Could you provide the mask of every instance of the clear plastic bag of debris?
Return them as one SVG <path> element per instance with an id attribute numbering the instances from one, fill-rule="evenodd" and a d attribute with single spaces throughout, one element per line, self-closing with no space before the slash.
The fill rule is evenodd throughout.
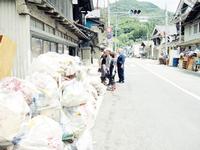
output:
<path id="1" fill-rule="evenodd" d="M 74 79 L 75 80 L 65 82 L 63 88 L 63 93 L 61 102 L 62 106 L 69 107 L 79 106 L 83 104 L 87 103 L 87 101 L 90 97 L 88 93 L 85 88 L 83 83 L 78 81 Z"/>
<path id="2" fill-rule="evenodd" d="M 57 83 L 51 76 L 45 73 L 39 73 L 37 72 L 28 77 L 27 78 L 28 81 L 34 84 L 38 91 L 38 92 L 35 96 L 33 102 L 31 106 L 31 109 L 33 113 L 33 116 L 35 116 L 39 114 L 44 115 L 53 119 L 56 121 L 59 121 L 61 106 L 59 100 L 59 91 Z"/>
<path id="3" fill-rule="evenodd" d="M 62 130 L 59 124 L 53 120 L 47 117 L 43 116 L 36 116 L 38 117 L 34 117 L 28 124 L 28 127 L 26 135 L 25 135 L 16 147 L 16 150 L 63 150 L 64 148 L 64 146 L 62 140 Z"/>
<path id="4" fill-rule="evenodd" d="M 31 68 L 32 68 L 32 73 L 37 72 L 44 72 L 52 76 L 53 77 L 58 78 L 60 74 L 61 75 L 71 75 L 75 73 L 76 71 L 76 65 L 77 67 L 79 63 L 78 59 L 69 55 L 63 54 L 63 55 L 53 52 L 49 52 L 41 55 L 37 58 L 34 61 Z"/>
<path id="5" fill-rule="evenodd" d="M 12 141 L 14 137 L 18 136 L 19 133 L 23 125 L 30 117 L 29 115 L 30 111 L 29 107 L 24 98 L 24 97 L 21 92 L 17 92 L 3 91 L 1 88 L 0 93 L 0 142 L 7 141 Z"/>
<path id="6" fill-rule="evenodd" d="M 85 131 L 87 127 L 86 120 L 84 120 L 83 113 L 81 109 L 79 108 L 81 107 L 63 107 L 63 111 L 66 116 L 69 120 L 70 122 L 70 124 L 72 128 L 75 138 L 79 138 L 80 135 Z"/>
<path id="7" fill-rule="evenodd" d="M 45 73 L 39 73 L 37 72 L 33 74 L 32 75 L 27 77 L 27 80 L 35 85 L 35 86 L 39 92 L 35 97 L 37 103 L 37 107 L 41 108 L 42 107 L 57 106 L 58 104 L 59 96 L 59 92 L 57 82 L 52 77 Z"/>
<path id="8" fill-rule="evenodd" d="M 27 103 L 27 104 L 31 104 L 32 102 L 32 100 L 34 96 L 37 91 L 37 90 L 34 85 L 27 81 L 19 79 L 20 78 L 12 77 L 9 77 L 2 79 L 0 83 L 0 88 L 11 92 L 21 92 L 23 95 Z"/>

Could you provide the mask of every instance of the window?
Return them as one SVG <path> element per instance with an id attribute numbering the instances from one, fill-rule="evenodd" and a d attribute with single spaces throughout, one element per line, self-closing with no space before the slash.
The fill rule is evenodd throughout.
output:
<path id="1" fill-rule="evenodd" d="M 31 23 L 30 21 L 31 27 L 34 27 L 35 29 L 36 25 L 36 22 L 34 18 L 31 18 Z"/>
<path id="2" fill-rule="evenodd" d="M 44 41 L 43 43 L 43 47 L 44 53 L 46 53 L 50 51 L 51 49 L 51 43 L 48 41 Z"/>
<path id="3" fill-rule="evenodd" d="M 57 44 L 53 42 L 51 44 L 51 52 L 57 52 Z"/>
<path id="4" fill-rule="evenodd" d="M 65 5 L 66 7 L 65 1 L 60 1 L 60 11 L 63 15 L 65 12 Z"/>
<path id="5" fill-rule="evenodd" d="M 58 44 L 58 52 L 59 54 L 63 54 L 64 49 L 63 48 L 63 44 Z"/>
<path id="6" fill-rule="evenodd" d="M 193 34 L 192 33 L 192 26 L 189 26 L 189 35 Z"/>
<path id="7" fill-rule="evenodd" d="M 32 58 L 34 58 L 38 56 L 43 53 L 43 48 L 42 44 L 43 46 L 43 41 L 41 39 L 33 38 L 31 39 L 31 43 L 32 49 L 31 47 L 32 53 Z"/>
<path id="8" fill-rule="evenodd" d="M 44 23 L 32 17 L 31 20 L 31 27 L 38 28 L 36 29 L 44 30 Z"/>
<path id="9" fill-rule="evenodd" d="M 67 46 L 65 44 L 64 46 L 64 54 L 69 54 L 69 51 Z"/>
<path id="10" fill-rule="evenodd" d="M 199 33 L 200 31 L 200 21 L 199 23 Z"/>
<path id="11" fill-rule="evenodd" d="M 62 32 L 61 32 L 57 30 L 55 32 L 56 37 L 57 36 L 62 37 Z"/>
<path id="12" fill-rule="evenodd" d="M 61 36 L 63 39 L 65 37 L 64 33 L 62 33 Z"/>
<path id="13" fill-rule="evenodd" d="M 45 32 L 47 32 L 51 34 L 54 34 L 54 28 L 46 24 L 45 25 Z"/>
<path id="14" fill-rule="evenodd" d="M 36 21 L 36 28 L 42 30 L 44 30 L 44 25 L 41 21 L 37 20 Z"/>
<path id="15" fill-rule="evenodd" d="M 56 0 L 48 0 L 48 2 L 55 6 L 56 6 Z"/>
<path id="16" fill-rule="evenodd" d="M 195 24 L 194 27 L 194 33 L 195 35 L 198 31 L 198 24 Z"/>

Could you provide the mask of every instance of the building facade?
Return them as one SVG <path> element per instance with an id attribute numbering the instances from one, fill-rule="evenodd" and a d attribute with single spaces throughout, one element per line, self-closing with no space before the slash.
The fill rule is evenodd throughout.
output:
<path id="1" fill-rule="evenodd" d="M 176 12 L 173 22 L 175 22 L 177 26 L 177 28 L 179 35 L 180 40 L 178 45 L 184 49 L 189 49 L 190 46 L 193 50 L 194 49 L 200 46 L 200 16 L 200 11 L 199 13 L 200 7 L 200 1 L 198 0 L 190 0 L 192 1 L 185 0 L 181 0 Z"/>
<path id="2" fill-rule="evenodd" d="M 74 8 L 73 0 L 11 0 L 0 0 L 0 34 L 5 35 L 9 37 L 16 42 L 17 49 L 13 71 L 13 75 L 19 77 L 24 78 L 28 74 L 30 69 L 30 65 L 34 58 L 43 53 L 50 51 L 60 53 L 68 53 L 71 55 L 78 55 L 79 43 L 80 40 L 89 40 L 88 36 L 83 33 L 74 23 L 73 17 Z M 85 9 L 89 8 L 91 3 L 89 3 Z"/>
<path id="3" fill-rule="evenodd" d="M 176 23 L 177 28 L 179 35 L 179 41 L 177 45 L 178 46 L 179 46 L 180 51 L 179 68 L 183 69 L 187 69 L 191 71 L 199 71 L 200 69 L 200 10 L 200 0 L 181 0 L 174 17 L 172 22 Z"/>
<path id="4" fill-rule="evenodd" d="M 170 51 L 170 47 L 171 47 L 173 42 L 176 41 L 177 37 L 177 30 L 175 25 L 170 25 L 166 26 L 162 25 L 157 25 L 154 30 L 152 35 L 152 39 L 154 44 L 153 45 L 153 57 L 154 59 L 158 59 L 160 56 L 161 55 L 166 54 L 164 55 L 169 55 Z"/>

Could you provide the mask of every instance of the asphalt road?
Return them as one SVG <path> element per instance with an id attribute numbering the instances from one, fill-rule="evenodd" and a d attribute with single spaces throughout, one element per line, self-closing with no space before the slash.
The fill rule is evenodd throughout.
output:
<path id="1" fill-rule="evenodd" d="M 200 150 L 200 76 L 174 68 L 158 65 L 153 62 L 148 60 L 132 59 L 127 59 L 126 64 L 126 84 L 117 84 L 117 91 L 113 92 L 108 92 L 103 102 L 97 118 L 96 125 L 93 130 L 94 150 Z"/>

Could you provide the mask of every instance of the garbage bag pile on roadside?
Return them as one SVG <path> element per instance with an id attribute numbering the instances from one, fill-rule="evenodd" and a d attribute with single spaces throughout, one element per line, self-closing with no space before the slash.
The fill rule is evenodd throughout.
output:
<path id="1" fill-rule="evenodd" d="M 51 52 L 43 54 L 34 60 L 31 69 L 31 74 L 24 80 L 13 77 L 6 78 L 0 81 L 0 149 L 6 148 L 10 150 L 88 150 L 92 150 L 92 140 L 90 130 L 94 125 L 100 101 L 101 101 L 106 91 L 106 87 L 100 82 L 98 73 L 95 72 L 96 68 L 90 68 L 83 66 L 78 58 L 63 54 L 63 55 Z"/>

